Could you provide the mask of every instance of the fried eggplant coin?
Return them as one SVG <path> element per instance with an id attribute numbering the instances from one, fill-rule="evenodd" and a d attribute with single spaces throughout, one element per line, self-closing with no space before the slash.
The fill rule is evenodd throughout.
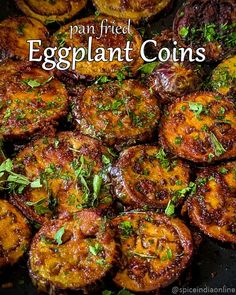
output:
<path id="1" fill-rule="evenodd" d="M 216 91 L 222 95 L 231 97 L 235 97 L 236 93 L 236 55 L 233 56 L 225 60 L 216 67 L 213 71 L 211 79 L 211 84 L 214 91 Z"/>
<path id="2" fill-rule="evenodd" d="M 195 67 L 190 64 L 185 64 L 177 62 L 170 61 L 165 63 L 159 63 L 155 68 L 149 76 L 148 74 L 146 81 L 146 85 L 152 90 L 154 94 L 161 97 L 161 103 L 169 103 L 182 96 L 197 90 L 200 89 L 202 80 L 201 74 L 199 68 Z"/>
<path id="3" fill-rule="evenodd" d="M 176 102 L 170 105 L 162 119 L 160 129 L 160 137 L 162 145 L 173 154 L 191 161 L 196 162 L 208 163 L 223 159 L 229 159 L 236 156 L 236 110 L 232 101 L 222 97 L 216 93 L 208 92 L 197 92 L 177 100 Z"/>
<path id="4" fill-rule="evenodd" d="M 189 167 L 182 161 L 171 156 L 167 156 L 164 150 L 156 146 L 140 145 L 141 146 L 130 147 L 122 152 L 116 164 L 112 170 L 113 172 L 114 188 L 116 195 L 120 201 L 131 209 L 138 208 L 142 208 L 145 206 L 149 208 L 165 208 L 169 202 L 174 196 L 179 191 L 186 188 L 189 184 Z"/>
<path id="5" fill-rule="evenodd" d="M 12 265 L 18 261 L 23 255 L 27 249 L 29 245 L 31 234 L 27 221 L 21 213 L 12 205 L 5 200 L 0 199 L 0 268 L 8 265 Z"/>
<path id="6" fill-rule="evenodd" d="M 169 218 L 164 215 L 148 212 L 141 213 L 128 213 L 113 219 L 112 224 L 121 253 L 119 261 L 119 269 L 113 280 L 118 286 L 134 292 L 150 292 L 169 285 L 179 277 L 182 272 L 189 264 L 193 251 L 193 244 L 191 234 L 189 230 L 182 221 L 176 218 Z"/>
<path id="7" fill-rule="evenodd" d="M 28 17 L 23 16 L 19 17 L 4 19 L 0 24 L 0 55 L 1 59 L 8 57 L 13 58 L 11 57 L 17 58 L 23 60 L 29 60 L 29 43 L 26 42 L 29 40 L 42 40 L 42 45 L 37 47 L 37 43 L 34 48 L 38 50 L 38 52 L 35 52 L 34 57 L 36 58 L 40 57 L 43 51 L 43 48 L 46 48 L 48 46 L 48 42 L 47 38 L 49 34 L 45 26 L 39 21 Z"/>
<path id="8" fill-rule="evenodd" d="M 133 23 L 138 23 L 142 20 L 147 19 L 159 13 L 165 9 L 171 4 L 171 0 L 148 0 L 150 1 L 144 0 L 132 0 L 128 1 L 122 0 L 109 1 L 105 0 L 93 0 L 95 7 L 103 14 L 118 18 L 125 19 L 131 19 Z"/>
<path id="9" fill-rule="evenodd" d="M 46 24 L 49 24 L 55 22 L 62 22 L 70 19 L 74 16 L 84 8 L 88 0 L 67 0 L 69 1 L 61 0 L 52 0 L 48 1 L 42 0 L 15 0 L 18 6 L 22 11 L 24 13 L 28 16 L 32 17 Z"/>
<path id="10" fill-rule="evenodd" d="M 73 113 L 77 124 L 77 128 L 83 133 L 100 139 L 110 146 L 114 146 L 118 149 L 124 146 L 129 146 L 139 142 L 147 141 L 151 139 L 157 126 L 160 114 L 156 97 L 150 94 L 149 90 L 137 81 L 131 80 L 126 80 L 121 83 L 119 82 L 111 82 L 100 85 L 93 85 L 87 88 L 83 94 L 75 101 Z"/>
<path id="11" fill-rule="evenodd" d="M 112 236 L 112 233 L 104 219 L 92 211 L 85 210 L 68 217 L 51 221 L 43 225 L 34 238 L 31 247 L 29 255 L 29 265 L 30 275 L 34 283 L 40 290 L 51 294 L 52 290 L 83 290 L 103 279 L 110 270 L 116 257 L 116 244 Z"/>
<path id="12" fill-rule="evenodd" d="M 126 76 L 130 76 L 135 75 L 139 68 L 144 63 L 140 55 L 140 50 L 142 42 L 142 38 L 136 29 L 131 26 L 128 29 L 128 23 L 107 17 L 105 18 L 101 16 L 93 16 L 78 20 L 61 27 L 54 35 L 52 39 L 53 46 L 58 48 L 69 47 L 80 49 L 75 57 L 72 50 L 67 58 L 73 66 L 73 60 L 75 60 L 75 70 L 72 66 L 64 72 L 76 79 L 94 79 L 99 76 L 117 77 L 121 79 Z M 128 41 L 130 45 L 129 57 L 131 61 L 126 60 L 127 51 L 124 50 L 127 46 Z M 118 48 L 121 49 L 120 53 L 113 52 L 114 48 Z"/>
<path id="13" fill-rule="evenodd" d="M 23 62 L 6 61 L 6 62 L 0 64 L 0 102 L 1 106 L 0 113 L 0 136 L 9 139 L 24 139 L 45 127 L 45 125 L 54 124 L 61 118 L 66 115 L 67 111 L 68 97 L 67 92 L 63 84 L 54 78 L 53 74 L 36 67 Z"/>
<path id="14" fill-rule="evenodd" d="M 212 61 L 216 61 L 224 59 L 229 54 L 235 51 L 236 46 L 235 39 L 236 13 L 236 4 L 235 0 L 189 0 L 177 13 L 174 21 L 173 28 L 175 38 L 178 42 L 180 47 L 184 46 L 189 47 L 196 51 L 199 48 L 204 48 L 206 59 Z"/>
<path id="15" fill-rule="evenodd" d="M 192 223 L 208 236 L 223 242 L 236 243 L 236 165 L 236 161 L 219 165 L 213 168 L 205 168 L 200 172 L 198 173 L 196 182 L 197 186 L 197 190 L 195 195 L 189 198 L 187 202 L 188 206 L 188 213 Z"/>
<path id="16" fill-rule="evenodd" d="M 39 223 L 42 223 L 51 218 L 62 214 L 66 212 L 75 212 L 85 207 L 97 207 L 100 209 L 105 209 L 111 204 L 112 200 L 110 189 L 110 181 L 107 169 L 112 160 L 112 157 L 108 149 L 103 146 L 100 142 L 92 138 L 75 133 L 69 132 L 61 132 L 54 136 L 48 137 L 44 137 L 30 144 L 17 155 L 15 161 L 15 171 L 33 181 L 40 178 L 42 187 L 36 188 L 28 187 L 21 193 L 15 192 L 11 197 L 13 203 L 22 210 L 27 217 Z"/>

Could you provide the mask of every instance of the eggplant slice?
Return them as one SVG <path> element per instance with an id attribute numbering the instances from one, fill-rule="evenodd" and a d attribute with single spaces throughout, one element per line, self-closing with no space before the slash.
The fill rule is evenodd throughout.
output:
<path id="1" fill-rule="evenodd" d="M 0 268 L 8 265 L 12 265 L 18 261 L 23 255 L 27 250 L 30 242 L 31 234 L 27 221 L 21 213 L 12 205 L 5 200 L 0 199 Z"/>
<path id="2" fill-rule="evenodd" d="M 24 62 L 19 62 L 7 61 L 0 64 L 0 92 L 1 96 L 0 123 L 0 134 L 3 138 L 10 139 L 24 139 L 45 127 L 48 124 L 55 125 L 57 121 L 65 115 L 67 111 L 67 104 L 68 97 L 67 92 L 63 84 L 54 78 L 53 74 Z"/>
<path id="3" fill-rule="evenodd" d="M 139 82 L 134 80 L 126 80 L 121 83 L 119 82 L 110 82 L 105 84 L 99 85 L 94 84 L 86 89 L 75 101 L 73 110 L 74 118 L 77 124 L 77 128 L 83 133 L 100 139 L 108 145 L 120 149 L 124 146 L 129 146 L 139 142 L 147 141 L 151 139 L 157 126 L 160 115 L 156 97 L 150 94 L 149 90 Z"/>
<path id="4" fill-rule="evenodd" d="M 119 270 L 113 280 L 120 287 L 128 289 L 135 292 L 149 292 L 167 286 L 177 279 L 189 263 L 193 252 L 193 244 L 191 234 L 189 230 L 182 221 L 176 218 L 169 218 L 164 215 L 158 214 L 151 212 L 145 212 L 141 213 L 128 213 L 117 217 L 112 221 L 112 225 L 121 253 L 119 261 Z"/>
<path id="5" fill-rule="evenodd" d="M 46 28 L 40 21 L 27 17 L 23 16 L 19 17 L 4 19 L 0 24 L 0 60 L 8 57 L 13 58 L 24 60 L 29 60 L 29 45 L 26 40 L 42 40 L 42 46 L 38 46 L 38 48 L 36 44 L 34 48 L 40 50 L 33 56 L 36 58 L 40 57 L 43 52 L 44 48 L 48 47 L 48 39 L 49 33 Z"/>
<path id="6" fill-rule="evenodd" d="M 224 159 L 230 159 L 236 156 L 236 110 L 233 102 L 220 96 L 216 93 L 208 92 L 197 92 L 177 100 L 176 102 L 170 105 L 161 120 L 160 133 L 160 137 L 162 145 L 173 154 L 191 161 L 196 162 L 208 163 Z"/>
<path id="7" fill-rule="evenodd" d="M 110 182 L 107 169 L 113 158 L 107 149 L 98 141 L 86 136 L 71 132 L 61 132 L 54 136 L 44 137 L 31 143 L 16 156 L 15 163 L 15 170 L 32 181 L 40 177 L 42 188 L 26 188 L 22 194 L 15 193 L 11 196 L 11 200 L 28 218 L 37 222 L 42 223 L 51 218 L 62 214 L 66 212 L 75 212 L 85 207 L 98 207 L 105 210 L 111 203 L 112 199 L 110 192 Z"/>
<path id="8" fill-rule="evenodd" d="M 67 0 L 69 1 L 61 0 L 51 0 L 47 1 L 43 0 L 15 0 L 17 5 L 22 11 L 26 15 L 37 19 L 43 23 L 47 24 L 55 22 L 63 22 L 70 19 L 83 9 L 87 5 L 87 0 Z"/>
<path id="9" fill-rule="evenodd" d="M 66 74 L 70 75 L 75 79 L 94 79 L 99 76 L 107 76 L 111 77 L 124 76 L 130 76 L 135 75 L 139 68 L 144 63 L 140 55 L 140 50 L 142 42 L 142 38 L 138 32 L 134 27 L 130 26 L 130 31 L 128 34 L 128 24 L 120 20 L 113 20 L 112 18 L 99 16 L 91 16 L 86 18 L 78 20 L 61 27 L 54 35 L 52 39 L 53 46 L 60 48 L 65 47 L 84 48 L 88 50 L 83 60 L 76 63 L 75 70 L 67 70 Z M 111 48 L 125 48 L 128 40 L 130 42 L 130 47 L 132 50 L 129 54 L 129 58 L 133 60 L 131 62 L 125 61 L 125 53 L 122 52 L 123 61 L 119 61 L 115 58 L 111 61 L 87 61 L 89 54 L 93 59 L 97 48 L 104 48 L 106 51 L 106 57 L 108 60 L 110 56 L 108 49 Z M 110 28 L 107 33 L 104 30 L 101 37 L 101 28 L 103 20 L 107 20 L 106 25 L 115 27 L 116 28 L 120 27 L 119 32 L 121 29 L 127 30 L 127 34 L 120 34 L 112 33 Z M 92 37 L 92 42 L 91 53 L 88 47 L 88 41 L 89 37 Z M 76 26 L 78 28 L 78 32 L 73 34 L 71 39 L 70 32 L 72 26 L 73 33 Z M 75 56 L 79 59 L 82 58 L 82 53 Z M 72 54 L 69 54 L 68 60 L 72 61 Z M 113 57 L 117 57 L 116 53 Z"/>
<path id="10" fill-rule="evenodd" d="M 236 94 L 236 55 L 235 55 L 231 57 L 227 59 L 226 59 L 217 66 L 213 71 L 211 79 L 211 84 L 214 91 L 216 91 L 222 95 L 228 96 L 233 98 Z"/>
<path id="11" fill-rule="evenodd" d="M 211 168 L 205 168 L 198 173 L 196 182 L 197 186 L 197 190 L 195 195 L 189 198 L 187 202 L 188 206 L 188 213 L 192 223 L 207 235 L 222 242 L 236 243 L 236 169 L 236 161 L 230 162 Z"/>
<path id="12" fill-rule="evenodd" d="M 130 1 L 122 0 L 115 0 L 111 1 L 105 0 L 93 0 L 95 7 L 103 14 L 118 18 L 125 19 L 130 19 L 134 23 L 138 23 L 142 20 L 146 20 L 151 17 L 161 12 L 165 9 L 169 7 L 172 1 L 170 0 L 128 0 Z"/>
<path id="13" fill-rule="evenodd" d="M 149 76 L 148 74 L 145 82 L 148 87 L 152 90 L 154 94 L 161 98 L 161 103 L 166 104 L 171 102 L 182 96 L 197 90 L 201 88 L 202 82 L 202 75 L 199 68 L 195 67 L 191 64 L 186 64 L 178 62 L 169 61 L 164 63 L 159 63 L 155 68 Z"/>
<path id="14" fill-rule="evenodd" d="M 163 149 L 156 146 L 141 145 L 139 146 L 131 147 L 123 151 L 118 160 L 114 168 L 112 169 L 113 173 L 114 188 L 117 198 L 130 209 L 147 207 L 150 208 L 165 208 L 169 202 L 177 192 L 185 188 L 189 185 L 189 177 L 190 171 L 188 166 L 182 161 L 166 154 Z"/>
<path id="15" fill-rule="evenodd" d="M 106 223 L 105 219 L 101 218 L 95 211 L 84 210 L 71 216 L 68 216 L 61 219 L 54 220 L 44 224 L 33 239 L 29 255 L 29 265 L 30 275 L 34 283 L 39 290 L 52 294 L 52 292 L 66 290 L 85 290 L 105 277 L 112 267 L 116 257 L 116 244 L 112 236 L 112 232 Z"/>
<path id="16" fill-rule="evenodd" d="M 199 48 L 205 48 L 205 55 L 207 60 L 212 61 L 216 61 L 224 59 L 229 54 L 236 51 L 235 35 L 236 17 L 236 4 L 235 0 L 191 0 L 186 3 L 183 6 L 177 13 L 174 21 L 173 28 L 176 40 L 179 42 L 179 47 L 184 46 L 191 47 L 195 50 Z"/>

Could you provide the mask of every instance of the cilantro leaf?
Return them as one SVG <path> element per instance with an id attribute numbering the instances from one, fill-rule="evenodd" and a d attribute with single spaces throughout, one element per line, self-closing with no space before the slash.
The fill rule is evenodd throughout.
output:
<path id="1" fill-rule="evenodd" d="M 65 228 L 64 226 L 62 227 L 58 230 L 54 236 L 54 238 L 58 245 L 60 245 L 64 242 L 62 242 L 62 238 L 65 232 Z"/>

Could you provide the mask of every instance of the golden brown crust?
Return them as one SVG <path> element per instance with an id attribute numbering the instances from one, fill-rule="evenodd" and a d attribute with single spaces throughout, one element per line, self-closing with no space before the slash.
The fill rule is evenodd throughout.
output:
<path id="1" fill-rule="evenodd" d="M 23 62 L 18 62 L 8 61 L 0 64 L 0 89 L 1 99 L 0 122 L 0 135 L 7 139 L 22 138 L 20 139 L 26 138 L 44 127 L 48 124 L 55 124 L 56 121 L 66 114 L 67 108 L 67 101 L 68 97 L 67 92 L 63 84 L 54 78 L 53 74 Z"/>
<path id="2" fill-rule="evenodd" d="M 189 95 L 178 100 L 170 106 L 165 114 L 162 118 L 160 129 L 160 138 L 163 145 L 172 153 L 186 159 L 196 162 L 203 162 L 207 163 L 223 159 L 229 159 L 236 156 L 236 111 L 233 102 L 214 93 L 210 92 L 197 92 Z"/>
<path id="3" fill-rule="evenodd" d="M 191 258 L 193 250 L 193 244 L 191 235 L 189 229 L 185 226 L 183 222 L 176 218 L 169 219 L 164 215 L 148 212 L 141 213 L 128 213 L 117 217 L 112 221 L 112 225 L 121 250 L 121 256 L 119 262 L 119 270 L 114 278 L 114 282 L 120 287 L 128 289 L 135 292 L 146 292 L 156 290 L 170 284 L 179 277 L 181 273 L 187 266 Z"/>
<path id="4" fill-rule="evenodd" d="M 234 98 L 236 94 L 236 55 L 235 55 L 231 57 L 227 59 L 226 59 L 222 62 L 213 70 L 211 80 L 211 84 L 213 89 L 222 95 L 228 96 Z"/>
<path id="5" fill-rule="evenodd" d="M 169 61 L 170 62 L 162 63 L 158 64 L 150 75 L 147 76 L 146 84 L 153 92 L 155 94 L 161 97 L 161 103 L 168 103 L 174 101 L 175 99 L 194 91 L 200 89 L 201 85 L 201 75 L 198 69 L 193 66 L 194 65 L 189 64 L 185 64 L 177 62 Z"/>
<path id="6" fill-rule="evenodd" d="M 106 208 L 112 203 L 112 198 L 110 193 L 109 176 L 106 169 L 108 161 L 112 162 L 112 157 L 107 149 L 98 141 L 86 136 L 71 132 L 62 132 L 54 136 L 44 137 L 30 144 L 17 155 L 15 161 L 15 169 L 20 173 L 26 176 L 32 181 L 39 178 L 41 179 L 42 188 L 28 188 L 21 194 L 15 194 L 11 196 L 12 202 L 29 218 L 41 223 L 51 218 L 66 212 L 75 212 L 85 207 L 99 207 L 101 210 Z M 95 193 L 94 185 L 99 190 Z"/>
<path id="7" fill-rule="evenodd" d="M 156 146 L 143 145 L 129 148 L 123 151 L 113 169 L 113 174 L 114 188 L 116 195 L 121 202 L 131 208 L 143 208 L 144 206 L 150 208 L 165 208 L 176 192 L 187 187 L 189 183 L 189 167 L 182 161 L 170 156 L 163 156 L 163 150 Z"/>
<path id="8" fill-rule="evenodd" d="M 188 203 L 188 213 L 192 223 L 207 235 L 223 242 L 236 243 L 236 222 L 235 218 L 236 214 L 236 162 L 229 162 L 212 168 L 205 168 L 198 173 L 196 182 L 197 186 L 197 190 L 195 195 L 188 198 L 187 205 Z"/>
<path id="9" fill-rule="evenodd" d="M 12 205 L 5 200 L 0 200 L 0 268 L 9 265 L 16 263 L 23 255 L 26 251 L 29 245 L 31 234 L 27 221 L 19 211 Z"/>
<path id="10" fill-rule="evenodd" d="M 150 93 L 148 89 L 140 84 L 140 82 L 132 80 L 126 80 L 121 83 L 119 82 L 111 82 L 101 85 L 93 85 L 85 90 L 81 97 L 76 100 L 73 113 L 79 129 L 82 133 L 87 134 L 100 139 L 110 146 L 115 146 L 118 150 L 123 146 L 129 146 L 139 142 L 147 141 L 151 139 L 158 122 L 160 114 L 157 104 L 157 99 L 152 95 Z"/>
<path id="11" fill-rule="evenodd" d="M 63 0 L 53 0 L 49 1 L 39 0 L 15 0 L 18 6 L 26 15 L 34 18 L 46 24 L 54 22 L 62 22 L 72 18 L 75 15 L 85 7 L 87 0 L 71 0 L 67 1 Z"/>
<path id="12" fill-rule="evenodd" d="M 235 52 L 235 39 L 234 35 L 235 31 L 236 15 L 236 5 L 235 0 L 191 0 L 186 3 L 183 6 L 177 13 L 173 25 L 173 30 L 175 38 L 178 42 L 180 47 L 184 46 L 187 47 L 192 47 L 195 51 L 199 48 L 205 48 L 205 55 L 207 60 L 216 61 L 221 60 L 230 53 Z"/>
<path id="13" fill-rule="evenodd" d="M 0 58 L 10 57 L 14 57 L 23 60 L 29 60 L 29 43 L 27 43 L 27 40 L 42 40 L 42 45 L 40 46 L 35 45 L 35 48 L 40 49 L 35 55 L 36 58 L 40 56 L 43 52 L 44 48 L 46 48 L 48 44 L 47 38 L 49 34 L 45 26 L 39 21 L 28 17 L 23 16 L 19 17 L 4 19 L 0 24 Z"/>
<path id="14" fill-rule="evenodd" d="M 160 0 L 162 1 L 154 0 L 128 0 L 130 1 L 122 0 L 109 1 L 105 0 L 93 0 L 95 7 L 103 14 L 118 18 L 131 19 L 135 23 L 139 23 L 142 19 L 147 19 L 161 12 L 171 4 L 172 0 Z"/>
<path id="15" fill-rule="evenodd" d="M 130 30 L 130 34 L 113 34 L 109 29 L 107 34 L 103 30 L 103 34 L 101 37 L 101 25 L 102 21 L 107 20 L 107 25 L 112 26 L 120 27 L 126 30 L 127 28 L 127 23 L 119 20 L 115 20 L 108 17 L 105 18 L 101 16 L 92 16 L 78 20 L 61 27 L 53 36 L 52 41 L 53 46 L 64 47 L 88 48 L 88 39 L 91 35 L 92 39 L 92 57 L 94 57 L 95 50 L 101 47 L 106 50 L 106 58 L 109 58 L 107 48 L 125 48 L 128 40 L 130 40 L 130 46 L 132 50 L 129 55 L 130 59 L 134 59 L 131 62 L 125 61 L 124 51 L 122 54 L 123 61 L 119 61 L 114 58 L 113 61 L 88 61 L 86 56 L 84 60 L 77 62 L 75 71 L 69 70 L 67 71 L 73 75 L 73 77 L 94 79 L 98 76 L 104 76 L 115 77 L 120 74 L 126 76 L 135 75 L 138 70 L 143 63 L 143 61 L 140 55 L 140 50 L 142 42 L 142 38 L 136 29 L 131 26 Z M 72 39 L 70 39 L 70 27 L 78 26 L 80 29 L 78 33 L 74 34 Z M 94 33 L 91 28 L 89 33 L 86 29 L 80 34 L 81 28 L 87 28 L 87 27 L 94 28 Z M 72 54 L 69 54 L 68 60 L 72 60 Z"/>
<path id="16" fill-rule="evenodd" d="M 115 260 L 116 254 L 116 245 L 109 228 L 104 219 L 99 216 L 96 212 L 86 210 L 65 218 L 52 221 L 43 225 L 34 238 L 30 249 L 29 260 L 30 275 L 39 290 L 49 292 L 53 290 L 77 290 L 84 289 L 102 279 L 107 274 Z"/>

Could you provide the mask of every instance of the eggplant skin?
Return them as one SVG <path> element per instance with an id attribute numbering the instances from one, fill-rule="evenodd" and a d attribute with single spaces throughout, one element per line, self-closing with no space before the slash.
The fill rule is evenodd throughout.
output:
<path id="1" fill-rule="evenodd" d="M 161 120 L 160 129 L 160 142 L 166 149 L 168 151 L 180 157 L 194 162 L 209 163 L 224 159 L 230 159 L 236 156 L 236 144 L 235 140 L 236 136 L 236 112 L 235 107 L 232 101 L 226 98 L 219 96 L 219 94 L 211 92 L 197 92 L 179 99 L 174 103 L 170 105 Z"/>
<path id="2" fill-rule="evenodd" d="M 54 22 L 63 22 L 70 19 L 74 16 L 86 6 L 88 0 L 71 0 L 67 1 L 61 0 L 54 0 L 50 1 L 40 0 L 15 0 L 17 6 L 21 9 L 23 13 L 42 22 L 43 23 L 48 24 Z"/>
<path id="3" fill-rule="evenodd" d="M 88 62 L 87 57 L 76 63 L 75 70 L 66 70 L 65 74 L 70 75 L 75 79 L 88 79 L 92 80 L 99 76 L 107 76 L 111 77 L 124 76 L 130 76 L 135 75 L 140 67 L 143 63 L 143 60 L 140 55 L 140 50 L 142 43 L 142 39 L 138 31 L 134 27 L 130 26 L 130 34 L 114 34 L 108 29 L 108 33 L 103 33 L 101 38 L 101 25 L 102 21 L 107 20 L 107 25 L 116 27 L 127 28 L 128 23 L 117 19 L 115 20 L 109 17 L 99 16 L 91 16 L 73 22 L 63 26 L 52 36 L 52 46 L 63 47 L 88 48 L 88 38 L 92 36 L 92 57 L 94 57 L 96 49 L 101 47 L 105 49 L 110 48 L 119 48 L 124 49 L 126 46 L 128 41 L 130 41 L 130 47 L 132 50 L 129 54 L 129 58 L 134 60 L 129 62 L 125 60 L 125 55 L 123 51 L 122 55 L 123 61 L 119 61 L 113 57 L 113 61 L 92 61 Z M 73 29 L 76 26 L 80 28 L 85 28 L 85 32 L 74 34 L 72 39 L 70 39 L 70 29 L 72 25 Z M 94 33 L 91 28 L 88 33 L 87 27 L 94 28 Z M 68 57 L 69 62 L 72 60 L 72 55 Z M 106 58 L 109 58 L 108 54 L 106 51 Z"/>
<path id="4" fill-rule="evenodd" d="M 86 207 L 95 207 L 105 211 L 112 203 L 112 196 L 110 190 L 110 178 L 107 169 L 109 160 L 112 164 L 112 157 L 107 148 L 103 146 L 101 142 L 86 136 L 82 135 L 77 132 L 61 132 L 53 136 L 45 136 L 31 143 L 16 155 L 14 166 L 15 171 L 25 176 L 32 181 L 40 177 L 42 186 L 41 188 L 26 188 L 22 194 L 15 193 L 11 195 L 11 202 L 21 210 L 28 218 L 41 224 L 48 220 L 66 213 L 74 213 Z M 96 179 L 99 179 L 99 190 L 95 196 L 93 186 Z M 97 177 L 101 174 L 102 180 Z M 104 165 L 104 157 L 106 160 Z"/>
<path id="5" fill-rule="evenodd" d="M 45 48 L 49 45 L 48 39 L 49 33 L 46 28 L 42 23 L 35 19 L 23 16 L 19 16 L 21 17 L 10 18 L 3 20 L 0 24 L 0 55 L 1 59 L 8 57 L 12 58 L 16 58 L 22 60 L 28 60 L 29 56 L 29 45 L 26 40 L 34 40 L 38 39 L 42 41 L 42 46 L 38 47 L 39 51 L 35 55 L 36 58 L 41 56 L 43 52 L 44 48 Z"/>
<path id="6" fill-rule="evenodd" d="M 73 114 L 77 128 L 83 133 L 100 139 L 109 146 L 113 146 L 119 150 L 126 146 L 134 145 L 136 143 L 150 140 L 156 130 L 160 115 L 156 97 L 150 94 L 149 90 L 139 82 L 134 80 L 124 80 L 122 83 L 118 82 L 110 82 L 105 84 L 88 87 L 74 103 Z"/>
<path id="7" fill-rule="evenodd" d="M 15 264 L 23 255 L 27 250 L 30 242 L 31 236 L 31 232 L 26 219 L 24 217 L 16 208 L 7 201 L 0 199 L 0 268 L 10 265 Z"/>
<path id="8" fill-rule="evenodd" d="M 228 58 L 223 61 L 213 70 L 211 80 L 211 85 L 214 91 L 216 91 L 222 95 L 234 98 L 236 94 L 236 55 L 233 56 L 229 58 Z"/>
<path id="9" fill-rule="evenodd" d="M 1 95 L 0 124 L 0 135 L 6 139 L 24 139 L 39 131 L 47 125 L 55 125 L 57 121 L 67 114 L 68 95 L 64 86 L 61 82 L 54 78 L 53 74 L 45 71 L 40 68 L 33 66 L 26 62 L 15 61 L 7 61 L 0 64 L 0 91 Z"/>
<path id="10" fill-rule="evenodd" d="M 174 37 L 178 42 L 180 47 L 191 47 L 195 50 L 198 48 L 205 48 L 205 52 L 206 60 L 211 61 L 217 61 L 222 60 L 229 54 L 235 52 L 236 47 L 234 33 L 235 35 L 236 11 L 236 4 L 235 0 L 202 0 L 198 1 L 194 0 L 190 0 L 178 11 L 174 20 L 173 27 Z"/>
<path id="11" fill-rule="evenodd" d="M 118 18 L 125 19 L 131 19 L 133 23 L 138 23 L 142 20 L 147 19 L 159 13 L 168 7 L 169 7 L 172 2 L 171 0 L 133 0 L 128 1 L 124 0 L 107 1 L 105 0 L 93 0 L 94 6 L 103 14 Z"/>
<path id="12" fill-rule="evenodd" d="M 29 271 L 32 279 L 39 291 L 43 291 L 52 294 L 52 290 L 55 292 L 59 290 L 84 290 L 90 286 L 102 280 L 111 269 L 115 260 L 117 255 L 116 244 L 113 238 L 112 233 L 105 220 L 94 211 L 90 210 L 85 210 L 78 213 L 45 223 L 33 239 L 29 254 Z M 62 230 L 61 241 L 57 239 L 57 232 Z"/>
<path id="13" fill-rule="evenodd" d="M 235 196 L 236 192 L 236 184 L 235 180 L 236 176 L 236 162 L 233 161 L 210 168 L 205 168 L 198 173 L 196 182 L 197 186 L 196 194 L 189 198 L 187 202 L 189 218 L 193 224 L 199 228 L 202 232 L 211 237 L 222 242 L 236 243 L 236 223 L 235 219 L 236 213 L 236 200 Z"/>
<path id="14" fill-rule="evenodd" d="M 165 208 L 176 192 L 187 187 L 189 183 L 190 170 L 187 164 L 181 160 L 169 155 L 166 158 L 168 162 L 166 166 L 157 158 L 159 153 L 162 153 L 159 146 L 140 145 L 123 150 L 116 164 L 112 169 L 113 186 L 117 197 L 123 204 L 127 205 L 129 209 L 142 208 L 145 206 L 149 208 Z"/>
<path id="15" fill-rule="evenodd" d="M 196 69 L 192 64 L 185 64 L 178 62 L 169 61 L 167 62 L 158 64 L 150 75 L 148 75 L 145 82 L 148 87 L 152 89 L 153 93 L 159 97 L 161 103 L 169 103 L 182 96 L 200 89 L 202 82 L 202 75 L 197 67 Z"/>
<path id="16" fill-rule="evenodd" d="M 127 213 L 112 220 L 112 228 L 121 252 L 119 262 L 119 270 L 112 281 L 119 286 L 134 292 L 150 292 L 167 286 L 176 280 L 188 265 L 191 259 L 193 251 L 193 243 L 191 233 L 184 223 L 180 219 L 174 218 L 169 218 L 164 215 L 151 212 L 139 212 L 135 213 Z"/>

